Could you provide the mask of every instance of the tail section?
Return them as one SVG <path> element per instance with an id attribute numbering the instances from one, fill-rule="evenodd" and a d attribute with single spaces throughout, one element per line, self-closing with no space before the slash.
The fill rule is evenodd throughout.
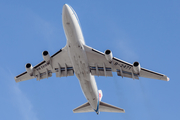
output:
<path id="1" fill-rule="evenodd" d="M 99 111 L 102 112 L 114 112 L 121 113 L 125 113 L 125 110 L 112 105 L 105 103 L 101 101 L 99 101 Z M 90 106 L 89 102 L 86 103 L 74 109 L 73 112 L 76 113 L 90 112 L 94 112 L 93 108 Z M 98 112 L 97 113 L 98 115 Z"/>
<path id="2" fill-rule="evenodd" d="M 96 110 L 98 111 L 96 111 L 91 107 L 89 102 L 86 103 L 74 109 L 73 112 L 76 113 L 90 112 L 94 112 L 95 111 L 98 115 L 100 111 L 101 112 L 112 112 L 125 113 L 125 110 L 109 104 L 105 103 L 101 101 L 103 96 L 102 91 L 103 90 L 98 90 L 99 96 L 99 102 L 98 100 L 99 103 L 97 107 L 98 108 L 100 108 Z"/>

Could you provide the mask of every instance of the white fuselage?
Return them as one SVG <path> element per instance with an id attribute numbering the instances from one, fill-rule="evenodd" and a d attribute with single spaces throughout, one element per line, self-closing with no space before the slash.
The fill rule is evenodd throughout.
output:
<path id="1" fill-rule="evenodd" d="M 99 102 L 98 90 L 94 76 L 92 76 L 89 69 L 88 60 L 86 55 L 86 51 L 84 50 L 84 46 L 85 44 L 84 39 L 81 28 L 79 22 L 78 18 L 74 10 L 69 5 L 65 4 L 63 7 L 63 11 L 62 15 L 63 25 L 67 41 L 68 53 L 72 63 L 75 74 L 79 80 L 82 90 L 86 98 L 90 104 L 93 109 L 97 112 L 98 112 Z"/>

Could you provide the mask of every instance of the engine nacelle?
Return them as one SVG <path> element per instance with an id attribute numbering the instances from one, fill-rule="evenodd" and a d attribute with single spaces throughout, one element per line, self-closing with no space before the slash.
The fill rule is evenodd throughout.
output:
<path id="1" fill-rule="evenodd" d="M 31 77 L 33 74 L 33 66 L 29 63 L 28 62 L 25 66 L 27 72 Z"/>
<path id="2" fill-rule="evenodd" d="M 111 51 L 110 50 L 106 50 L 105 53 L 105 58 L 109 61 L 107 62 L 112 62 L 113 56 Z"/>
<path id="3" fill-rule="evenodd" d="M 47 62 L 51 61 L 50 60 L 50 56 L 48 52 L 49 51 L 43 51 L 42 56 L 43 54 L 43 59 Z"/>
<path id="4" fill-rule="evenodd" d="M 141 69 L 139 62 L 134 62 L 133 65 L 133 69 L 134 73 L 139 74 Z"/>

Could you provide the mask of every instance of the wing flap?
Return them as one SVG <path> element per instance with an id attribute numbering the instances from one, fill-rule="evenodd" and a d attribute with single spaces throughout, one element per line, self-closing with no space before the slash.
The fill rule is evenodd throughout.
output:
<path id="1" fill-rule="evenodd" d="M 97 67 L 93 66 L 90 66 L 90 71 L 92 75 L 97 76 L 112 76 L 112 72 L 111 68 L 103 66 L 95 66 Z"/>
<path id="2" fill-rule="evenodd" d="M 122 74 L 119 70 L 117 73 L 118 77 L 119 76 L 131 78 L 139 80 L 139 79 L 138 75 L 131 72 L 130 74 L 130 72 L 122 71 Z"/>
<path id="3" fill-rule="evenodd" d="M 113 75 L 112 76 L 112 71 L 106 71 L 106 73 L 103 71 L 101 71 L 91 70 L 91 74 L 95 76 L 108 76 L 112 77 Z"/>

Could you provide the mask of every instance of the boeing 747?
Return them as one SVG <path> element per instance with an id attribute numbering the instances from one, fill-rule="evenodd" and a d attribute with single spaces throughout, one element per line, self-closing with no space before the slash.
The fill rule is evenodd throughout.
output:
<path id="1" fill-rule="evenodd" d="M 66 35 L 67 43 L 65 47 L 61 49 L 52 56 L 49 55 L 48 51 L 44 51 L 42 54 L 44 60 L 35 66 L 34 67 L 29 63 L 25 64 L 26 71 L 23 73 L 15 77 L 15 81 L 18 82 L 24 81 L 35 78 L 39 80 L 53 76 L 52 73 L 56 73 L 56 77 L 62 77 L 73 76 L 75 72 L 75 76 L 79 79 L 80 85 L 85 96 L 87 100 L 87 102 L 73 110 L 74 113 L 91 112 L 95 111 L 98 115 L 100 111 L 101 112 L 115 112 L 124 113 L 125 111 L 124 109 L 105 103 L 101 101 L 103 95 L 101 90 L 98 90 L 94 76 L 112 76 L 112 72 L 116 72 L 118 76 L 131 78 L 134 79 L 139 79 L 139 77 L 142 77 L 162 80 L 169 81 L 169 78 L 165 75 L 152 71 L 145 69 L 140 66 L 139 62 L 135 62 L 131 64 L 120 59 L 113 57 L 111 50 L 106 50 L 104 53 L 97 50 L 86 45 L 84 39 L 77 15 L 73 8 L 66 4 L 63 6 L 62 19 L 63 27 Z"/>

